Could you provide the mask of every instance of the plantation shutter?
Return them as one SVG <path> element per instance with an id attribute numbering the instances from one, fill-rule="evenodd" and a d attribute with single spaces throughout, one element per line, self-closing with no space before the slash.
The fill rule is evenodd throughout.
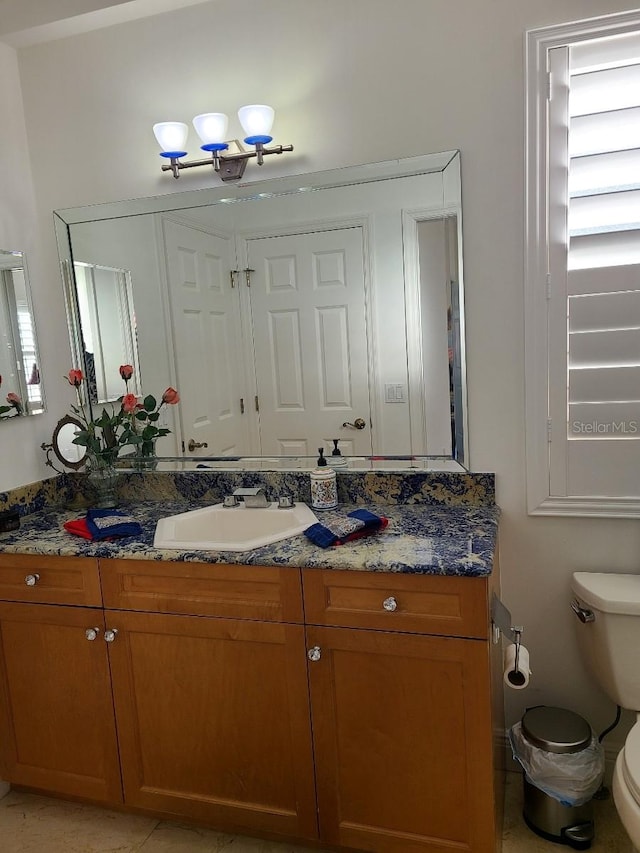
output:
<path id="1" fill-rule="evenodd" d="M 551 50 L 552 83 L 549 116 L 550 180 L 560 177 L 564 199 L 550 189 L 549 408 L 551 433 L 550 460 L 551 495 L 631 497 L 640 496 L 640 254 L 640 35 L 632 33 Z"/>

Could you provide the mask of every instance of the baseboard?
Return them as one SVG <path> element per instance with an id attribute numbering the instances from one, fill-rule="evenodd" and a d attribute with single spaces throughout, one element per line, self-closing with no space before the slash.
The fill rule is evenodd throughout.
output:
<path id="1" fill-rule="evenodd" d="M 10 790 L 10 784 L 6 782 L 0 780 L 0 798 L 4 797 Z"/>

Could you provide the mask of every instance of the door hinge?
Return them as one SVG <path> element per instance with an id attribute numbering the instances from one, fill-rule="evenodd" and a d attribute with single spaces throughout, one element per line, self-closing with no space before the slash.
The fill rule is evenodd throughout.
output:
<path id="1" fill-rule="evenodd" d="M 243 270 L 245 274 L 246 285 L 247 287 L 251 287 L 251 285 L 250 274 L 255 271 L 253 268 L 246 268 Z"/>
<path id="2" fill-rule="evenodd" d="M 243 399 L 241 396 L 240 401 L 240 413 L 243 414 L 245 413 L 244 397 Z"/>
<path id="3" fill-rule="evenodd" d="M 254 400 L 255 407 L 255 411 L 258 412 L 260 411 L 259 406 L 259 400 L 258 395 L 255 395 Z"/>
<path id="4" fill-rule="evenodd" d="M 547 100 L 550 101 L 552 100 L 552 88 L 553 86 L 552 73 L 550 70 L 547 74 Z"/>
<path id="5" fill-rule="evenodd" d="M 230 275 L 230 279 L 231 289 L 235 288 L 236 284 L 236 277 L 239 273 L 241 271 L 237 270 L 230 270 L 229 275 Z"/>
<path id="6" fill-rule="evenodd" d="M 548 417 L 547 422 L 547 439 L 548 443 L 551 443 L 552 439 L 552 419 Z"/>
<path id="7" fill-rule="evenodd" d="M 546 280 L 546 299 L 549 300 L 551 299 L 551 275 L 547 273 Z"/>
<path id="8" fill-rule="evenodd" d="M 183 439 L 181 442 L 181 452 L 184 453 L 185 453 L 185 443 Z"/>

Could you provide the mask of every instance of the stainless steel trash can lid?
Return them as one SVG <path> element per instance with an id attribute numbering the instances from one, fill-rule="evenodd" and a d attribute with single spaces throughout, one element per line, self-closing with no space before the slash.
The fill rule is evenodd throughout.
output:
<path id="1" fill-rule="evenodd" d="M 587 721 L 579 715 L 569 710 L 550 706 L 539 706 L 527 710 L 522 719 L 522 733 L 529 742 L 535 746 L 552 753 L 561 754 L 579 752 L 590 744 L 592 733 L 591 728 Z"/>

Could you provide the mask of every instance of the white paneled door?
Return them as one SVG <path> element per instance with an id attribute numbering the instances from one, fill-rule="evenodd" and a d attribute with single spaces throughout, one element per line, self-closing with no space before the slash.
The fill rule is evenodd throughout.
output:
<path id="1" fill-rule="evenodd" d="M 231 287 L 230 270 L 235 268 L 235 247 L 233 238 L 204 232 L 199 229 L 165 219 L 163 225 L 178 388 L 181 395 L 180 411 L 185 452 L 189 455 L 244 455 L 248 453 L 248 437 L 247 417 L 242 413 L 243 365 L 238 290 Z"/>
<path id="2" fill-rule="evenodd" d="M 332 447 L 331 440 L 338 437 L 344 454 L 364 455 L 372 453 L 365 291 L 364 241 L 361 227 L 346 227 L 303 234 L 250 238 L 245 241 L 247 265 L 250 270 L 250 299 L 262 454 L 305 456 L 316 455 L 318 447 Z M 346 422 L 354 423 L 361 418 L 365 425 L 361 430 L 342 425 Z"/>

